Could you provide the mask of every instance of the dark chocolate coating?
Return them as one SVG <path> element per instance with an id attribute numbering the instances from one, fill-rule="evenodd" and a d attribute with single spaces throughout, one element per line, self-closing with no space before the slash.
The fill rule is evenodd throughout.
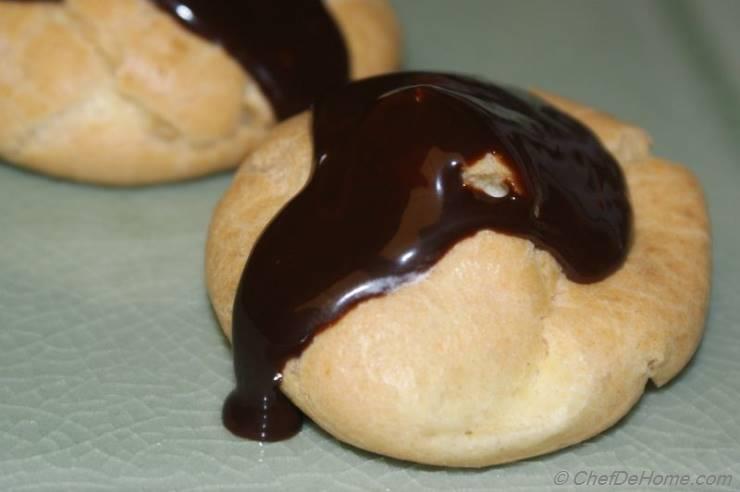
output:
<path id="1" fill-rule="evenodd" d="M 379 296 L 428 271 L 456 243 L 486 229 L 527 239 L 554 256 L 570 280 L 583 283 L 600 281 L 623 265 L 630 245 L 632 213 L 624 177 L 616 161 L 584 125 L 532 95 L 461 76 L 426 73 L 407 73 L 383 76 L 351 84 L 316 103 L 313 115 L 314 163 L 309 181 L 266 227 L 249 256 L 236 297 L 233 314 L 233 337 L 237 388 L 225 403 L 223 416 L 226 426 L 238 435 L 264 441 L 284 439 L 300 429 L 301 414 L 279 390 L 282 367 L 288 359 L 299 354 L 319 331 L 336 321 L 359 302 Z M 462 172 L 490 152 L 510 170 L 509 195 L 497 199 L 463 182 Z"/>
<path id="2" fill-rule="evenodd" d="M 329 94 L 349 81 L 349 61 L 347 49 L 342 34 L 321 0 L 151 0 L 189 30 L 224 47 L 257 82 L 271 103 L 278 119 L 282 120 L 307 109 L 315 99 Z"/>

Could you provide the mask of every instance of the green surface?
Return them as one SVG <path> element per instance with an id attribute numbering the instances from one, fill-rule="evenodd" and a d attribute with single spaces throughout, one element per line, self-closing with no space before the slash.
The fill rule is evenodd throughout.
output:
<path id="1" fill-rule="evenodd" d="M 567 490 L 577 471 L 688 474 L 692 480 L 703 474 L 734 474 L 731 487 L 688 486 L 689 490 L 740 490 L 740 312 L 737 295 L 740 290 L 740 234 L 736 226 L 740 209 L 740 1 L 583 1 L 395 0 L 407 32 L 407 67 L 461 70 L 524 86 L 538 86 L 603 108 L 648 129 L 654 135 L 656 154 L 684 162 L 698 174 L 708 193 L 714 230 L 715 277 L 706 337 L 694 363 L 667 389 L 649 392 L 630 416 L 609 432 L 582 445 L 544 457 L 482 471 L 434 470 L 388 460 L 344 447 L 312 426 L 289 442 L 265 446 L 232 438 L 219 424 L 220 403 L 232 386 L 230 354 L 209 308 L 202 276 L 204 236 L 212 207 L 230 182 L 228 174 L 182 185 L 133 190 L 108 190 L 53 181 L 0 164 L 0 490 L 302 490 Z M 553 485 L 554 475 L 563 469 L 572 475 L 567 488 Z"/>

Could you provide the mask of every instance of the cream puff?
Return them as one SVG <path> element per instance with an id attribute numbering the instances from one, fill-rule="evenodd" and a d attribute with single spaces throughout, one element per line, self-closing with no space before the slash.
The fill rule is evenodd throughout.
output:
<path id="1" fill-rule="evenodd" d="M 237 388 L 224 405 L 223 422 L 236 434 L 263 441 L 285 439 L 299 430 L 302 412 L 336 438 L 363 449 L 404 460 L 433 465 L 480 467 L 531 457 L 578 443 L 611 427 L 639 400 L 648 382 L 665 385 L 688 363 L 701 340 L 710 282 L 710 232 L 701 186 L 686 168 L 651 155 L 649 136 L 642 130 L 587 107 L 552 95 L 511 89 L 459 75 L 402 72 L 353 83 L 317 103 L 312 110 L 282 123 L 242 166 L 213 216 L 207 247 L 206 270 L 210 296 L 222 328 L 234 345 Z"/>
<path id="2" fill-rule="evenodd" d="M 0 158 L 51 176 L 107 185 L 136 185 L 192 178 L 236 166 L 263 138 L 275 123 L 308 108 L 315 99 L 325 96 L 350 80 L 393 70 L 399 64 L 400 36 L 396 18 L 387 0 L 307 0 L 300 2 L 268 0 L 87 0 L 0 0 Z"/>

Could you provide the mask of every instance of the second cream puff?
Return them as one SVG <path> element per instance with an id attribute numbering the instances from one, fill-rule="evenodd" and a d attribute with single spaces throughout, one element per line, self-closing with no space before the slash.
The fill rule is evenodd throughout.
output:
<path id="1" fill-rule="evenodd" d="M 223 2 L 128 0 L 0 1 L 0 44 L 3 48 L 0 79 L 0 158 L 52 176 L 100 184 L 133 185 L 186 179 L 233 167 L 260 141 L 280 116 L 253 73 L 249 74 L 229 49 L 200 34 L 186 27 L 187 11 L 181 7 L 193 6 L 191 13 Z M 347 54 L 348 77 L 359 78 L 392 70 L 398 65 L 400 34 L 394 13 L 386 0 L 328 0 L 314 3 L 324 10 L 338 31 Z M 263 42 L 280 45 L 278 32 L 290 27 L 275 24 L 275 32 Z M 270 25 L 271 19 L 240 19 L 247 33 L 251 22 Z M 268 14 L 275 14 L 272 2 L 266 2 Z"/>

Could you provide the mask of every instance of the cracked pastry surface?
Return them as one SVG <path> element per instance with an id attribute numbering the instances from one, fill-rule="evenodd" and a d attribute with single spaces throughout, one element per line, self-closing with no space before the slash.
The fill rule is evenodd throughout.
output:
<path id="1" fill-rule="evenodd" d="M 0 115 L 0 158 L 43 173 L 76 180 L 115 185 L 143 184 L 191 178 L 236 166 L 275 123 L 272 108 L 256 83 L 232 57 L 218 46 L 184 29 L 147 0 L 66 0 L 62 3 L 0 1 Z M 400 32 L 388 0 L 325 0 L 327 6 L 344 37 L 348 49 L 353 79 L 388 71 L 398 66 Z"/>
<path id="2" fill-rule="evenodd" d="M 316 337 L 300 356 L 287 362 L 281 388 L 301 410 L 332 435 L 355 446 L 392 457 L 428 464 L 467 467 L 487 466 L 545 453 L 582 441 L 613 425 L 638 401 L 649 379 L 661 386 L 673 378 L 687 363 L 701 340 L 709 290 L 710 232 L 702 191 L 695 177 L 681 166 L 650 155 L 646 132 L 592 109 L 552 95 L 538 93 L 547 101 L 589 126 L 619 162 L 627 181 L 634 214 L 634 244 L 622 268 L 595 285 L 570 282 L 552 256 L 523 239 L 486 230 L 458 243 L 419 281 L 407 284 L 389 294 L 364 301 Z M 233 300 L 245 261 L 261 230 L 307 180 L 313 158 L 309 114 L 284 122 L 244 164 L 214 215 L 209 235 L 206 264 L 209 292 L 223 331 L 230 337 Z M 478 176 L 495 175 L 496 165 L 483 161 Z"/>

